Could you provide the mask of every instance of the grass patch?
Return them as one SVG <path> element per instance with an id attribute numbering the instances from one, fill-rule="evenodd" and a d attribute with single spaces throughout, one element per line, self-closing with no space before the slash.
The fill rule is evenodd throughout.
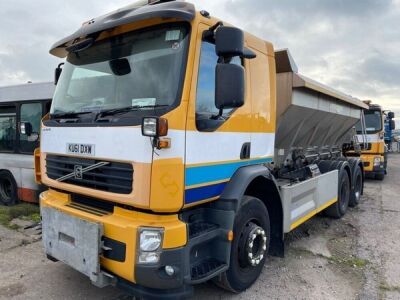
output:
<path id="1" fill-rule="evenodd" d="M 350 267 L 358 268 L 362 268 L 366 266 L 369 262 L 366 260 L 360 258 L 354 257 L 345 258 L 334 256 L 331 257 L 327 259 L 332 263 L 343 264 Z"/>
<path id="2" fill-rule="evenodd" d="M 36 222 L 40 222 L 41 220 L 40 213 L 32 213 L 31 215 L 25 216 L 20 217 L 20 219 L 30 221 Z"/>
<path id="3" fill-rule="evenodd" d="M 0 206 L 0 224 L 6 227 L 13 229 L 18 229 L 18 226 L 12 225 L 10 223 L 14 218 L 19 218 L 35 222 L 40 222 L 40 211 L 39 206 L 25 203 L 24 204 L 20 204 L 12 207 Z"/>
<path id="4" fill-rule="evenodd" d="M 379 285 L 380 290 L 388 292 L 400 292 L 400 286 L 389 286 L 387 283 L 383 282 Z"/>
<path id="5" fill-rule="evenodd" d="M 304 249 L 293 249 L 296 254 L 296 255 L 309 256 L 314 256 L 323 258 L 328 260 L 329 263 L 334 264 L 339 264 L 347 267 L 358 268 L 363 268 L 369 264 L 370 262 L 367 260 L 352 256 L 348 257 L 334 256 L 327 257 L 323 255 L 319 254 L 315 254 L 308 250 Z"/>

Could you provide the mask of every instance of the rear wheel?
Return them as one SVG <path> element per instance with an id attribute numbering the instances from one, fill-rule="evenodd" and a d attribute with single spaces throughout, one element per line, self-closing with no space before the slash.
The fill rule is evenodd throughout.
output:
<path id="1" fill-rule="evenodd" d="M 223 288 L 235 293 L 239 293 L 249 288 L 258 278 L 262 271 L 268 253 L 270 240 L 270 221 L 267 209 L 260 199 L 244 196 L 241 207 L 235 219 L 234 228 L 234 239 L 231 246 L 230 268 L 225 273 L 221 274 L 219 278 L 214 281 Z"/>
<path id="2" fill-rule="evenodd" d="M 12 174 L 8 171 L 4 170 L 0 171 L 0 204 L 7 206 L 11 206 L 17 204 L 18 202 L 18 196 L 17 185 L 15 180 Z"/>
<path id="3" fill-rule="evenodd" d="M 350 199 L 349 204 L 350 207 L 354 207 L 358 205 L 360 201 L 363 189 L 363 179 L 361 167 L 357 166 L 354 175 L 354 190 L 352 190 Z"/>
<path id="4" fill-rule="evenodd" d="M 331 217 L 339 219 L 340 218 L 344 216 L 347 211 L 348 205 L 349 205 L 350 195 L 351 190 L 349 177 L 347 172 L 343 169 L 342 170 L 339 177 L 338 197 L 338 201 L 334 204 L 326 209 L 326 214 Z"/>

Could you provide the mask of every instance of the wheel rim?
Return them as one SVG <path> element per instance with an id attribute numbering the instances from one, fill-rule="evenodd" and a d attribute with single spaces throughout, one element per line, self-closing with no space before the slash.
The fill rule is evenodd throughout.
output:
<path id="1" fill-rule="evenodd" d="M 355 197 L 357 202 L 359 201 L 361 197 L 362 183 L 362 179 L 361 175 L 358 175 L 356 180 L 355 193 Z"/>
<path id="2" fill-rule="evenodd" d="M 239 258 L 239 262 L 242 269 L 253 268 L 259 266 L 266 256 L 267 248 L 267 236 L 266 232 L 263 228 L 252 221 L 251 221 L 246 224 L 241 235 L 241 238 L 239 242 L 239 251 L 240 253 Z"/>
<path id="3" fill-rule="evenodd" d="M 12 193 L 12 185 L 9 179 L 1 179 L 0 182 L 0 195 L 3 201 L 7 203 L 11 201 Z"/>

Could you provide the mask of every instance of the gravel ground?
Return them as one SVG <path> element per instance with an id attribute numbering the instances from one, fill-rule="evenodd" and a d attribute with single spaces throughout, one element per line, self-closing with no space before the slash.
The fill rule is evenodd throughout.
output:
<path id="1" fill-rule="evenodd" d="M 321 216 L 317 216 L 288 235 L 286 241 L 286 255 L 284 259 L 271 257 L 267 263 L 261 276 L 253 287 L 241 295 L 233 295 L 223 291 L 209 283 L 196 287 L 195 292 L 195 299 L 376 299 L 400 299 L 400 262 L 398 258 L 400 250 L 400 155 L 392 154 L 390 160 L 389 176 L 382 182 L 370 180 L 366 182 L 365 193 L 362 204 L 357 208 L 351 210 L 342 220 L 334 220 Z M 16 232 L 0 226 L 0 299 L 87 299 L 130 300 L 129 296 L 114 288 L 98 289 L 92 286 L 86 278 L 63 264 L 48 261 L 43 254 L 41 244 L 33 229 L 29 232 Z"/>

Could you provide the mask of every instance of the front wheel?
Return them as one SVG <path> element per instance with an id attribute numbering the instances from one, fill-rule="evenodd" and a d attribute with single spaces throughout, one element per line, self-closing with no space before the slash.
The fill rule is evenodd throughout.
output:
<path id="1" fill-rule="evenodd" d="M 234 228 L 234 239 L 231 246 L 230 267 L 226 272 L 220 275 L 216 282 L 221 287 L 235 293 L 239 293 L 247 289 L 257 280 L 261 273 L 268 253 L 270 241 L 270 221 L 268 211 L 265 205 L 257 198 L 245 196 L 242 201 L 240 209 L 235 219 Z"/>
<path id="2" fill-rule="evenodd" d="M 388 174 L 387 170 L 388 166 L 388 154 L 389 153 L 385 152 L 384 157 L 384 175 L 387 175 Z"/>

